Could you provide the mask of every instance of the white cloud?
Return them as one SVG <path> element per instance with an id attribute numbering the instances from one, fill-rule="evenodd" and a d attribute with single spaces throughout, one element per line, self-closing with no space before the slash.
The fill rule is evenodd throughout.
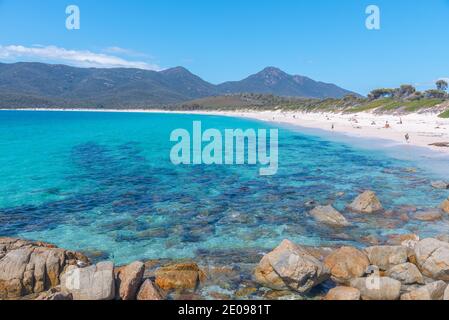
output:
<path id="1" fill-rule="evenodd" d="M 16 61 L 22 59 L 30 59 L 49 62 L 63 63 L 76 66 L 83 67 L 110 68 L 134 68 L 158 71 L 162 69 L 158 65 L 140 61 L 134 61 L 111 55 L 100 53 L 96 53 L 86 50 L 71 50 L 54 46 L 41 46 L 27 47 L 19 45 L 10 45 L 8 46 L 0 46 L 0 59 L 12 61 Z"/>

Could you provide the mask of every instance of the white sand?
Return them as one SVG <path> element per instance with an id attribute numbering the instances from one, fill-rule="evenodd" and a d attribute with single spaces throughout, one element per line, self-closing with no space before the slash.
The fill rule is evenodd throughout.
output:
<path id="1" fill-rule="evenodd" d="M 352 136 L 390 140 L 394 141 L 399 144 L 406 144 L 405 135 L 409 133 L 411 145 L 429 148 L 436 151 L 449 153 L 449 148 L 429 146 L 431 144 L 441 142 L 449 142 L 449 119 L 438 118 L 437 114 L 433 113 L 419 114 L 415 113 L 400 117 L 395 115 L 377 115 L 370 113 L 346 114 L 324 113 L 287 112 L 275 111 L 238 111 L 234 112 L 222 111 L 211 111 L 191 112 L 156 110 L 97 110 L 75 109 L 38 109 L 41 111 L 75 111 L 110 112 L 175 113 L 194 114 L 217 115 L 248 118 L 271 122 L 332 131 Z M 387 120 L 391 128 L 384 128 Z"/>
<path id="2" fill-rule="evenodd" d="M 411 145 L 429 148 L 436 151 L 449 153 L 449 148 L 431 146 L 429 144 L 445 142 L 449 143 L 449 119 L 443 119 L 432 113 L 422 114 L 415 113 L 400 117 L 393 115 L 377 115 L 370 113 L 346 114 L 322 113 L 284 112 L 271 112 L 224 112 L 219 114 L 235 115 L 277 123 L 282 123 L 309 128 L 313 128 L 336 132 L 352 136 L 364 138 L 375 138 L 395 141 L 399 144 L 406 144 L 405 134 L 408 134 L 410 138 L 409 143 Z M 391 128 L 385 128 L 387 122 Z"/>

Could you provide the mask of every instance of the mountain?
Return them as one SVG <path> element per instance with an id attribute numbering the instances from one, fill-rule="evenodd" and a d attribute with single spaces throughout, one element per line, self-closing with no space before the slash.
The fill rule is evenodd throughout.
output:
<path id="1" fill-rule="evenodd" d="M 329 97 L 339 97 L 351 93 L 334 85 L 317 82 L 307 78 L 298 76 L 291 76 L 276 68 L 268 68 L 259 73 L 239 82 L 229 82 L 219 85 L 210 84 L 181 66 L 159 72 L 136 69 L 117 68 L 113 69 L 79 68 L 62 65 L 54 65 L 39 63 L 24 63 L 0 64 L 0 108 L 37 107 L 110 108 L 145 108 L 177 104 L 187 101 L 233 93 L 269 93 L 280 96 L 295 96 L 320 98 Z"/>
<path id="2" fill-rule="evenodd" d="M 177 103 L 187 100 L 216 94 L 214 86 L 204 81 L 185 70 L 180 68 L 170 69 L 163 72 L 159 72 L 136 69 L 112 69 L 78 68 L 61 65 L 52 65 L 37 63 L 17 63 L 15 64 L 0 64 L 0 107 L 17 106 L 26 106 L 27 100 L 33 105 L 45 107 L 60 105 L 64 107 L 143 107 Z"/>
<path id="3" fill-rule="evenodd" d="M 260 72 L 241 81 L 222 83 L 219 87 L 220 91 L 225 94 L 242 93 L 248 92 L 255 93 L 271 94 L 279 96 L 303 97 L 310 98 L 340 98 L 349 94 L 356 94 L 332 84 L 318 82 L 306 77 L 297 75 L 290 75 L 277 68 L 269 67 Z"/>

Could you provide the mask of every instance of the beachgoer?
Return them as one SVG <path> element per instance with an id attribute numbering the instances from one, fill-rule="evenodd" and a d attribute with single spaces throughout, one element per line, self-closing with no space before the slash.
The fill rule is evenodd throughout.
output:
<path id="1" fill-rule="evenodd" d="M 386 121 L 385 128 L 388 129 L 390 128 L 390 125 L 388 121 Z"/>
<path id="2" fill-rule="evenodd" d="M 410 136 L 408 133 L 405 135 L 406 143 L 410 143 Z"/>

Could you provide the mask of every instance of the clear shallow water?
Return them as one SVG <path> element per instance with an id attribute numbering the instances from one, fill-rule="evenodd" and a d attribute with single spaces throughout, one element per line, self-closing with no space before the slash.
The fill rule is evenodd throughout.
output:
<path id="1" fill-rule="evenodd" d="M 65 248 L 98 253 L 121 264 L 138 259 L 191 258 L 199 254 L 244 250 L 270 250 L 285 238 L 307 245 L 360 244 L 361 238 L 371 235 L 384 238 L 391 234 L 414 232 L 424 236 L 448 233 L 449 227 L 446 220 L 437 222 L 402 221 L 399 216 L 408 210 L 401 206 L 435 207 L 447 196 L 447 192 L 432 189 L 429 181 L 441 178 L 441 172 L 448 172 L 445 160 L 410 156 L 397 160 L 386 150 L 364 148 L 351 139 L 330 141 L 331 137 L 310 132 L 306 134 L 287 128 L 280 128 L 280 166 L 277 176 L 260 177 L 255 166 L 173 166 L 169 160 L 169 153 L 173 144 L 169 141 L 171 130 L 178 128 L 191 128 L 193 120 L 202 120 L 204 128 L 270 128 L 265 123 L 234 118 L 208 116 L 118 113 L 45 112 L 0 111 L 0 236 L 14 236 L 50 242 Z M 351 228 L 338 230 L 316 225 L 306 214 L 310 209 L 306 204 L 310 199 L 322 204 L 332 203 L 354 223 Z M 364 189 L 375 190 L 386 208 L 396 211 L 390 216 L 362 217 L 345 212 L 345 205 Z M 419 168 L 416 174 L 405 169 L 411 167 Z M 430 171 L 431 167 L 438 167 L 439 171 Z M 344 196 L 336 197 L 338 192 L 344 192 Z"/>

